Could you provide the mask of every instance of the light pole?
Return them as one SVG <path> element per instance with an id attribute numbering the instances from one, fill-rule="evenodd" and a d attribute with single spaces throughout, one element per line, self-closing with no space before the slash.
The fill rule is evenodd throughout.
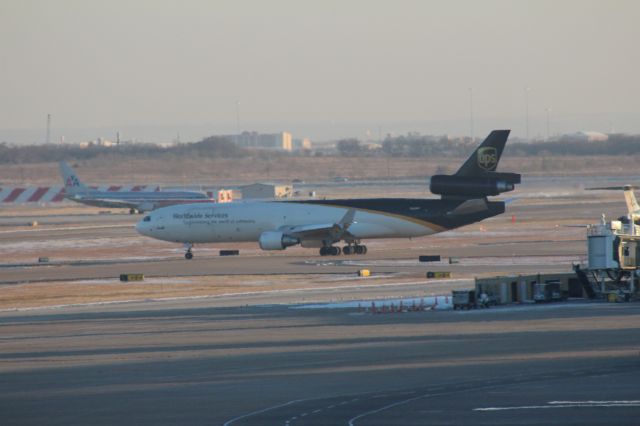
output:
<path id="1" fill-rule="evenodd" d="M 547 141 L 550 137 L 550 117 L 551 107 L 547 107 L 546 109 L 545 107 L 546 115 L 546 123 L 547 137 Z"/>
<path id="2" fill-rule="evenodd" d="M 236 119 L 237 131 L 239 135 L 240 133 L 240 109 L 239 111 L 240 106 L 240 102 L 238 99 L 236 102 Z"/>
<path id="3" fill-rule="evenodd" d="M 469 99 L 470 119 L 470 134 L 472 142 L 475 140 L 474 133 L 474 128 L 473 107 L 473 89 L 471 86 L 469 89 Z"/>
<path id="4" fill-rule="evenodd" d="M 529 107 L 528 96 L 530 90 L 532 90 L 528 87 L 525 87 L 524 91 L 525 97 L 525 116 L 526 132 L 526 136 L 527 142 L 529 139 Z"/>
<path id="5" fill-rule="evenodd" d="M 238 145 L 239 145 L 241 133 L 240 135 L 240 109 L 239 111 L 240 106 L 240 102 L 238 99 L 236 102 L 236 120 L 237 132 L 235 140 L 237 146 Z"/>

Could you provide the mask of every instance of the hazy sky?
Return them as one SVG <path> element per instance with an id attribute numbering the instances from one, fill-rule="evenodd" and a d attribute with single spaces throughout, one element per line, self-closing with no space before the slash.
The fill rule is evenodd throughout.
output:
<path id="1" fill-rule="evenodd" d="M 531 136 L 546 135 L 546 108 L 550 108 L 551 133 L 590 130 L 640 133 L 640 1 L 486 1 L 379 1 L 321 0 L 218 1 L 100 0 L 57 1 L 1 0 L 0 5 L 0 141 L 21 142 L 43 141 L 47 113 L 53 114 L 53 138 L 77 129 L 101 129 L 93 132 L 127 129 L 124 137 L 171 139 L 180 131 L 184 139 L 236 131 L 238 111 L 241 129 L 264 131 L 291 130 L 295 135 L 321 139 L 349 136 L 377 138 L 379 132 L 470 134 L 470 91 L 472 87 L 476 137 L 493 128 L 512 128 L 515 136 L 525 136 L 525 90 L 527 86 Z"/>

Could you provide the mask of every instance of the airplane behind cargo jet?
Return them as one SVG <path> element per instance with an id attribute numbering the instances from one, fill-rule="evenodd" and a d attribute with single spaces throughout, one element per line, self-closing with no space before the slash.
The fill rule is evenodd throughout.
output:
<path id="1" fill-rule="evenodd" d="M 640 189 L 640 186 L 627 184 L 627 185 L 622 186 L 600 187 L 586 188 L 586 190 L 622 190 L 623 192 L 628 211 L 627 216 L 619 219 L 624 223 L 629 222 L 640 226 L 640 205 L 637 200 L 634 193 L 635 190 Z M 635 228 L 631 228 L 633 234 L 635 234 Z"/>
<path id="2" fill-rule="evenodd" d="M 131 213 L 152 211 L 157 208 L 176 204 L 202 202 L 211 201 L 205 193 L 194 191 L 103 191 L 91 188 L 82 183 L 72 168 L 66 162 L 60 162 L 59 165 L 65 188 L 65 198 L 77 202 L 97 207 L 116 208 L 129 208 Z"/>
<path id="3" fill-rule="evenodd" d="M 210 205 L 185 204 L 158 209 L 144 217 L 136 226 L 138 233 L 161 240 L 183 243 L 187 249 L 185 258 L 192 259 L 192 244 L 224 242 L 258 242 L 262 250 L 283 250 L 298 243 L 303 247 L 320 247 L 320 255 L 366 254 L 368 248 L 360 242 L 365 239 L 418 237 L 445 231 L 480 221 L 504 213 L 505 201 L 489 201 L 487 197 L 510 191 L 520 182 L 520 174 L 495 172 L 510 131 L 506 130 L 494 130 L 472 154 L 454 175 L 434 175 L 430 182 L 430 192 L 440 195 L 442 199 L 416 199 L 398 198 L 268 201 Z M 341 241 L 347 242 L 343 248 L 333 245 Z"/>

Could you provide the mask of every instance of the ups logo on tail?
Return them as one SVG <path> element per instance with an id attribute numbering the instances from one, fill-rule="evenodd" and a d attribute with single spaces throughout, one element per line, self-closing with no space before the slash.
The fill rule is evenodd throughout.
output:
<path id="1" fill-rule="evenodd" d="M 478 149 L 477 154 L 477 163 L 480 168 L 486 171 L 495 171 L 497 164 L 497 153 L 496 148 L 492 147 L 484 147 Z"/>

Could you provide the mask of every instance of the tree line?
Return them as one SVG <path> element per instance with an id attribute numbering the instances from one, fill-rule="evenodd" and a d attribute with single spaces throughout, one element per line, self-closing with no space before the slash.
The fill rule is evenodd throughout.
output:
<path id="1" fill-rule="evenodd" d="M 356 139 L 346 139 L 338 141 L 336 147 L 339 154 L 345 156 L 380 156 L 403 157 L 459 157 L 467 155 L 477 146 L 477 142 L 473 142 L 470 138 L 450 139 L 443 137 L 410 134 L 405 136 L 387 137 L 380 145 L 374 146 L 363 143 Z M 610 134 L 608 140 L 593 142 L 570 140 L 519 142 L 511 142 L 506 145 L 504 155 L 524 157 L 533 156 L 589 156 L 612 155 L 633 155 L 640 154 L 640 135 Z"/>
<path id="2" fill-rule="evenodd" d="M 300 155 L 309 156 L 309 152 L 290 153 L 278 151 L 249 149 L 237 146 L 230 138 L 218 136 L 210 136 L 198 142 L 178 144 L 168 147 L 147 143 L 125 144 L 109 147 L 94 145 L 82 148 L 78 145 L 38 145 L 18 146 L 0 142 L 0 164 L 35 163 L 57 161 L 86 160 L 98 157 L 133 158 L 167 158 L 184 157 L 207 158 L 232 158 L 251 157 L 261 159 L 269 159 Z M 336 142 L 336 155 L 350 157 L 462 157 L 467 155 L 478 145 L 469 138 L 454 139 L 410 133 L 402 136 L 387 137 L 381 144 L 368 144 L 356 139 L 344 139 Z M 522 157 L 535 156 L 588 156 L 611 155 L 633 155 L 640 154 L 640 135 L 612 134 L 607 141 L 590 142 L 565 140 L 557 141 L 509 142 L 505 149 L 505 155 Z M 315 154 L 322 155 L 322 151 Z"/>
<path id="3" fill-rule="evenodd" d="M 182 156 L 213 158 L 234 158 L 246 156 L 250 154 L 246 149 L 239 147 L 226 137 L 211 136 L 196 143 L 184 143 L 166 147 L 149 143 L 122 144 L 109 147 L 98 145 L 90 145 L 86 147 L 68 144 L 58 145 L 54 144 L 19 146 L 9 145 L 5 143 L 0 143 L 0 163 L 6 164 L 35 163 L 57 161 L 86 160 L 99 157 L 136 158 L 150 158 Z"/>

